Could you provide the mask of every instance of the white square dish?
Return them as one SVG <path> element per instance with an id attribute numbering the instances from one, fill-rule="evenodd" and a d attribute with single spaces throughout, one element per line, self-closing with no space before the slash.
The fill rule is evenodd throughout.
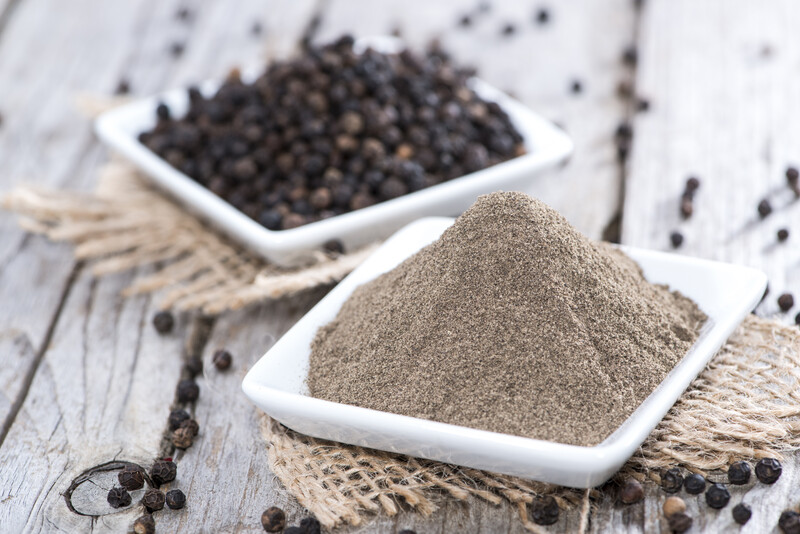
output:
<path id="1" fill-rule="evenodd" d="M 479 430 L 325 401 L 309 397 L 306 383 L 311 343 L 318 329 L 332 320 L 356 287 L 390 270 L 438 237 L 454 220 L 447 218 L 427 218 L 408 225 L 389 239 L 360 266 L 337 286 L 280 339 L 250 370 L 243 381 L 243 391 L 257 406 L 288 427 L 311 436 L 568 486 L 584 488 L 599 485 L 611 477 L 635 451 L 743 319 L 759 302 L 766 286 L 766 275 L 750 268 L 648 250 L 623 248 L 642 268 L 648 281 L 665 284 L 693 299 L 709 318 L 694 346 L 649 397 L 615 432 L 599 445 L 588 447 L 568 445 Z"/>
<path id="2" fill-rule="evenodd" d="M 293 229 L 275 231 L 267 229 L 186 175 L 174 168 L 138 140 L 138 135 L 153 128 L 156 122 L 155 110 L 159 102 L 167 103 L 174 116 L 183 116 L 188 108 L 188 96 L 183 88 L 133 102 L 103 113 L 95 122 L 96 133 L 102 141 L 126 157 L 158 186 L 168 192 L 187 207 L 248 248 L 277 264 L 287 266 L 301 264 L 311 257 L 310 253 L 328 240 L 339 239 L 350 250 L 387 237 L 404 225 L 421 217 L 458 215 L 473 203 L 479 195 L 499 190 L 520 190 L 532 177 L 565 161 L 572 151 L 572 142 L 564 132 L 517 101 L 478 79 L 471 79 L 473 89 L 486 100 L 497 102 L 508 114 L 523 138 L 527 153 L 497 165 L 388 201 Z M 379 37 L 359 40 L 356 45 L 361 48 L 368 45 L 384 52 L 392 52 L 400 47 L 395 38 Z M 209 81 L 199 87 L 205 95 L 213 94 L 220 82 Z M 255 80 L 257 72 L 243 74 L 244 81 Z"/>

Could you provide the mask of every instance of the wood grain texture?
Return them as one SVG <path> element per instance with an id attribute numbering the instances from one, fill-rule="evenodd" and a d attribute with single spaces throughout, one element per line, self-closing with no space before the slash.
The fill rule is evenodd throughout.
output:
<path id="1" fill-rule="evenodd" d="M 800 82 L 800 45 L 794 35 L 800 19 L 800 5 L 790 1 L 767 1 L 757 5 L 744 1 L 651 0 L 643 4 L 636 89 L 651 100 L 651 111 L 637 115 L 634 122 L 634 142 L 625 189 L 622 241 L 629 245 L 668 250 L 670 231 L 679 230 L 686 236 L 679 253 L 756 266 L 769 274 L 771 292 L 758 311 L 790 322 L 798 309 L 789 314 L 779 314 L 775 298 L 784 291 L 800 291 L 800 235 L 800 205 L 786 186 L 785 165 L 800 162 L 800 106 L 795 99 Z M 728 532 L 737 527 L 731 519 L 731 507 L 742 500 L 753 508 L 753 517 L 742 532 L 775 532 L 781 510 L 796 507 L 800 494 L 797 488 L 799 458 L 795 456 L 785 463 L 783 477 L 772 487 L 761 484 L 733 488 L 730 506 L 718 512 L 708 508 L 702 498 L 683 495 L 695 520 L 694 532 Z M 623 508 L 603 505 L 595 516 L 595 531 L 667 532 L 659 507 L 666 495 L 654 489 L 646 503 Z M 689 175 L 700 177 L 701 186 L 695 197 L 693 217 L 682 221 L 679 212 L 679 199 Z M 758 202 L 769 197 L 774 213 L 761 222 L 756 209 Z M 786 244 L 776 244 L 776 229 L 785 226 L 796 232 Z"/>
<path id="2" fill-rule="evenodd" d="M 476 1 L 409 2 L 405 0 L 378 2 L 367 0 L 332 0 L 325 12 L 318 37 L 322 41 L 334 38 L 345 31 L 359 36 L 387 34 L 398 28 L 410 46 L 421 50 L 432 38 L 438 38 L 459 63 L 477 67 L 480 77 L 499 88 L 509 92 L 544 116 L 563 125 L 575 142 L 575 152 L 567 167 L 532 180 L 528 191 L 562 212 L 579 230 L 597 239 L 620 207 L 621 172 L 616 160 L 613 132 L 627 111 L 616 95 L 617 85 L 628 73 L 620 61 L 622 51 L 635 37 L 635 15 L 631 0 L 571 0 L 546 5 L 551 19 L 546 25 L 534 21 L 539 5 L 523 2 L 492 2 L 489 12 L 478 14 Z M 517 30 L 510 36 L 502 36 L 502 28 L 511 22 Z M 473 21 L 469 27 L 459 25 L 460 18 L 468 13 Z M 577 80 L 583 88 L 579 94 L 571 92 L 572 83 Z"/>

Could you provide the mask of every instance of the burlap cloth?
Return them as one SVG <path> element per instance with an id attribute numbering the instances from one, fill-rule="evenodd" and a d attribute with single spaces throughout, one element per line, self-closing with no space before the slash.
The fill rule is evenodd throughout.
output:
<path id="1" fill-rule="evenodd" d="M 339 281 L 370 252 L 369 248 L 334 258 L 320 253 L 315 264 L 303 269 L 283 270 L 239 249 L 142 181 L 130 166 L 115 161 L 103 169 L 97 190 L 90 195 L 21 187 L 5 196 L 1 205 L 20 214 L 22 227 L 57 240 L 74 242 L 76 257 L 92 262 L 94 273 L 101 275 L 153 264 L 152 274 L 143 275 L 124 291 L 126 295 L 162 290 L 162 308 L 196 309 L 213 314 Z M 618 474 L 618 478 L 628 476 L 658 480 L 661 468 L 679 466 L 703 474 L 724 469 L 734 460 L 776 457 L 800 447 L 800 329 L 750 315 Z M 506 501 L 518 508 L 520 520 L 529 531 L 540 530 L 529 520 L 528 505 L 539 495 L 552 494 L 562 507 L 581 506 L 581 529 L 586 527 L 591 498 L 597 490 L 583 492 L 496 474 L 319 440 L 295 433 L 264 416 L 262 429 L 269 451 L 270 467 L 290 493 L 327 527 L 361 524 L 371 513 L 395 514 L 404 506 L 426 515 L 434 512 L 443 499 L 481 499 L 497 504 Z"/>

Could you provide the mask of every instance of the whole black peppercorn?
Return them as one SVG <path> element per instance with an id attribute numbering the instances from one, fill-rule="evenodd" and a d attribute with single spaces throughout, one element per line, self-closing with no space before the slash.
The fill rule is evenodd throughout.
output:
<path id="1" fill-rule="evenodd" d="M 215 367 L 219 370 L 226 370 L 231 367 L 232 360 L 232 356 L 229 351 L 223 349 L 219 349 L 213 354 L 212 361 Z"/>
<path id="2" fill-rule="evenodd" d="M 158 486 L 175 480 L 177 471 L 177 465 L 170 460 L 157 460 L 152 466 L 150 474 L 152 480 L 155 485 Z"/>
<path id="3" fill-rule="evenodd" d="M 671 531 L 678 534 L 683 533 L 690 529 L 694 520 L 684 512 L 680 512 L 669 516 L 668 520 L 668 524 Z"/>
<path id="4" fill-rule="evenodd" d="M 732 513 L 734 521 L 739 524 L 742 525 L 746 524 L 752 516 L 752 511 L 749 505 L 743 503 L 739 503 L 732 509 Z"/>
<path id="5" fill-rule="evenodd" d="M 151 514 L 146 514 L 136 519 L 133 524 L 133 530 L 134 534 L 155 534 L 155 522 Z"/>
<path id="6" fill-rule="evenodd" d="M 692 193 L 699 189 L 700 185 L 700 180 L 696 177 L 692 176 L 687 179 L 685 186 L 685 190 Z"/>
<path id="7" fill-rule="evenodd" d="M 679 232 L 675 231 L 670 234 L 670 241 L 673 248 L 679 248 L 682 244 L 684 240 L 684 239 L 683 235 Z"/>
<path id="8" fill-rule="evenodd" d="M 190 418 L 186 421 L 182 422 L 179 428 L 183 428 L 189 431 L 194 438 L 199 432 L 199 425 L 196 420 Z"/>
<path id="9" fill-rule="evenodd" d="M 155 328 L 159 333 L 164 334 L 169 333 L 173 329 L 174 323 L 174 319 L 172 314 L 168 311 L 160 311 L 155 314 L 153 318 L 153 324 Z"/>
<path id="10" fill-rule="evenodd" d="M 785 242 L 789 237 L 789 230 L 785 228 L 782 228 L 777 231 L 777 238 L 779 242 Z"/>
<path id="11" fill-rule="evenodd" d="M 186 379 L 188 380 L 181 380 L 178 384 L 176 391 L 178 401 L 182 403 L 195 402 L 199 396 L 199 385 L 193 380 Z"/>
<path id="12" fill-rule="evenodd" d="M 190 428 L 182 427 L 174 431 L 172 435 L 172 442 L 175 447 L 179 449 L 183 450 L 187 449 L 192 446 L 193 442 L 194 436 Z"/>
<path id="13" fill-rule="evenodd" d="M 760 218 L 764 219 L 771 214 L 772 210 L 771 205 L 768 200 L 764 199 L 764 200 L 760 201 L 757 207 L 757 210 L 759 214 Z"/>
<path id="14" fill-rule="evenodd" d="M 576 79 L 572 81 L 570 85 L 570 89 L 573 94 L 579 94 L 583 91 L 583 86 L 581 81 L 577 79 Z"/>
<path id="15" fill-rule="evenodd" d="M 168 421 L 169 430 L 173 431 L 180 427 L 183 422 L 189 420 L 190 416 L 188 411 L 181 409 L 171 411 L 169 416 Z"/>
<path id="16" fill-rule="evenodd" d="M 171 509 L 180 509 L 184 507 L 186 503 L 186 497 L 184 493 L 179 489 L 173 489 L 168 491 L 167 492 L 165 498 L 166 505 Z"/>
<path id="17" fill-rule="evenodd" d="M 690 474 L 685 477 L 684 484 L 684 488 L 688 494 L 696 495 L 705 492 L 706 482 L 705 478 L 701 475 L 697 474 Z"/>
<path id="18" fill-rule="evenodd" d="M 302 528 L 306 534 L 320 534 L 321 530 L 321 526 L 319 521 L 312 517 L 307 517 L 302 519 L 300 523 L 300 528 Z"/>
<path id="19" fill-rule="evenodd" d="M 322 246 L 325 251 L 330 254 L 336 256 L 344 253 L 344 245 L 340 240 L 336 239 L 331 239 L 323 244 Z"/>
<path id="20" fill-rule="evenodd" d="M 149 512 L 157 511 L 163 509 L 165 502 L 165 494 L 160 490 L 153 488 L 146 490 L 142 498 L 142 503 Z"/>
<path id="21" fill-rule="evenodd" d="M 305 534 L 305 530 L 302 528 L 298 526 L 291 526 L 285 529 L 283 534 Z"/>
<path id="22" fill-rule="evenodd" d="M 128 465 L 118 473 L 118 481 L 122 487 L 129 491 L 134 491 L 140 489 L 144 486 L 144 471 L 141 467 L 133 465 Z"/>
<path id="23" fill-rule="evenodd" d="M 784 534 L 800 534 L 800 515 L 799 513 L 789 510 L 782 512 L 782 513 L 779 519 L 778 526 Z"/>
<path id="24" fill-rule="evenodd" d="M 683 482 L 683 477 L 679 468 L 671 468 L 663 473 L 661 477 L 661 486 L 664 491 L 668 493 L 676 493 L 681 489 Z"/>
<path id="25" fill-rule="evenodd" d="M 798 169 L 792 166 L 786 168 L 785 174 L 788 185 L 793 188 L 798 185 L 798 179 L 800 178 L 800 174 L 798 171 Z"/>
<path id="26" fill-rule="evenodd" d="M 129 506 L 132 501 L 130 493 L 125 488 L 119 487 L 112 487 L 107 494 L 107 502 L 114 508 L 120 508 Z"/>
<path id="27" fill-rule="evenodd" d="M 785 312 L 789 310 L 793 307 L 794 303 L 793 295 L 789 293 L 784 293 L 779 296 L 777 300 L 780 309 Z"/>
<path id="28" fill-rule="evenodd" d="M 781 464 L 777 459 L 771 458 L 764 458 L 757 462 L 755 470 L 756 476 L 761 483 L 770 484 L 775 483 L 780 477 L 782 473 L 782 468 Z"/>
<path id="29" fill-rule="evenodd" d="M 128 80 L 124 78 L 120 79 L 114 92 L 117 95 L 127 95 L 130 91 L 130 84 Z"/>
<path id="30" fill-rule="evenodd" d="M 537 10 L 535 15 L 535 19 L 537 23 L 543 25 L 548 23 L 550 19 L 550 15 L 549 11 L 545 8 L 541 8 Z"/>
<path id="31" fill-rule="evenodd" d="M 190 356 L 184 365 L 184 369 L 188 372 L 190 376 L 194 377 L 202 374 L 203 368 L 202 358 L 198 356 Z"/>
<path id="32" fill-rule="evenodd" d="M 728 478 L 730 483 L 736 485 L 743 485 L 748 483 L 751 477 L 751 467 L 747 462 L 739 461 L 740 462 L 735 462 L 728 467 Z"/>
<path id="33" fill-rule="evenodd" d="M 262 513 L 261 520 L 262 525 L 265 531 L 270 532 L 279 532 L 285 529 L 286 522 L 286 515 L 282 509 L 273 506 L 269 508 Z"/>
<path id="34" fill-rule="evenodd" d="M 633 504 L 641 501 L 644 497 L 644 489 L 640 482 L 632 478 L 627 479 L 620 492 L 620 501 L 625 504 Z"/>
<path id="35" fill-rule="evenodd" d="M 551 525 L 557 522 L 559 517 L 559 508 L 555 499 L 551 496 L 545 496 L 541 497 L 536 497 L 531 504 L 531 513 L 533 522 L 539 525 Z"/>
<path id="36" fill-rule="evenodd" d="M 705 494 L 706 502 L 711 508 L 718 509 L 724 508 L 728 503 L 730 499 L 730 494 L 727 488 L 721 484 L 715 483 L 709 487 Z"/>

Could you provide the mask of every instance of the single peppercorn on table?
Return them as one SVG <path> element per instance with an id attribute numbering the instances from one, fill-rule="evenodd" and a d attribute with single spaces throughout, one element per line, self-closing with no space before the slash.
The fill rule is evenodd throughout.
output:
<path id="1" fill-rule="evenodd" d="M 255 65 L 269 57 L 287 57 L 303 39 L 326 43 L 347 31 L 359 36 L 399 32 L 417 49 L 437 35 L 458 62 L 475 64 L 482 78 L 565 127 L 576 143 L 572 160 L 554 176 L 534 181 L 529 191 L 561 212 L 589 237 L 617 239 L 632 246 L 671 251 L 671 233 L 683 236 L 676 252 L 754 266 L 769 273 L 772 288 L 757 313 L 792 321 L 799 307 L 780 313 L 776 297 L 784 293 L 800 294 L 797 241 L 800 207 L 786 183 L 785 167 L 800 164 L 800 109 L 795 105 L 798 80 L 800 7 L 791 0 L 767 0 L 756 7 L 746 0 L 577 0 L 545 4 L 492 0 L 482 10 L 476 1 L 365 0 L 295 1 L 220 0 L 144 2 L 0 0 L 0 155 L 0 191 L 26 182 L 89 191 L 107 155 L 92 137 L 88 120 L 73 110 L 76 94 L 127 92 L 139 97 L 225 75 L 232 65 Z M 208 319 L 196 314 L 177 315 L 170 331 L 161 335 L 151 324 L 158 302 L 148 297 L 124 299 L 118 295 L 136 273 L 96 279 L 68 248 L 21 231 L 12 215 L 0 211 L 0 527 L 3 532 L 124 532 L 143 514 L 140 487 L 131 506 L 114 509 L 106 500 L 121 468 L 141 465 L 149 475 L 155 459 L 173 456 L 178 475 L 160 490 L 181 489 L 187 502 L 182 509 L 168 508 L 182 499 L 175 493 L 154 515 L 156 532 L 263 532 L 262 513 L 273 505 L 286 512 L 286 526 L 297 526 L 307 515 L 270 472 L 257 411 L 239 391 L 244 371 L 324 293 L 323 289 L 290 301 L 277 302 Z M 797 456 L 783 461 L 783 474 L 772 486 L 755 481 L 729 486 L 730 502 L 720 511 L 707 506 L 704 495 L 679 490 L 694 532 L 726 532 L 737 527 L 732 510 L 742 501 L 751 508 L 748 532 L 771 532 L 784 511 L 796 505 Z M 381 533 L 524 532 L 515 508 L 472 500 L 468 506 L 448 500 L 429 518 L 405 510 L 393 517 L 379 516 L 359 531 Z M 643 500 L 633 491 L 626 506 L 604 491 L 588 517 L 591 532 L 666 532 L 670 527 L 661 510 L 668 493 L 645 483 Z M 178 405 L 175 395 L 185 361 L 199 353 L 205 364 L 196 401 Z M 186 418 L 169 412 L 184 407 L 200 428 L 189 449 L 174 449 L 170 437 Z M 547 532 L 575 532 L 580 530 L 580 510 L 562 511 Z M 210 362 L 220 348 L 233 354 L 231 366 L 221 372 Z M 689 176 L 700 179 L 685 207 L 683 195 Z M 766 199 L 771 211 L 762 219 L 757 206 Z M 781 228 L 790 230 L 784 242 L 776 237 Z M 636 44 L 635 62 L 626 50 Z"/>

